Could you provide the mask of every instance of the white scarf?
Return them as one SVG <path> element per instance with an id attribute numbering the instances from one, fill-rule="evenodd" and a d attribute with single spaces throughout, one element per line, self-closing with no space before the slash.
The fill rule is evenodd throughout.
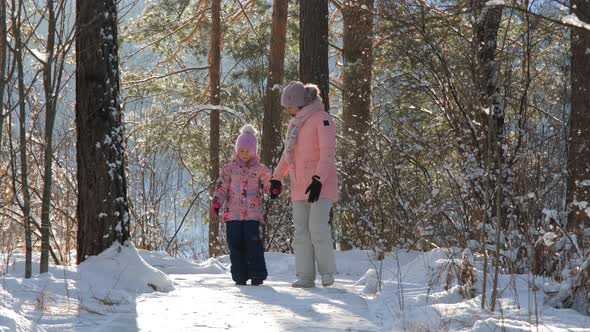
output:
<path id="1" fill-rule="evenodd" d="M 317 100 L 312 103 L 304 107 L 289 121 L 285 142 L 285 155 L 288 162 L 290 165 L 292 162 L 292 157 L 293 151 L 295 144 L 300 129 L 303 125 L 315 112 L 324 110 L 323 104 L 321 100 Z"/>

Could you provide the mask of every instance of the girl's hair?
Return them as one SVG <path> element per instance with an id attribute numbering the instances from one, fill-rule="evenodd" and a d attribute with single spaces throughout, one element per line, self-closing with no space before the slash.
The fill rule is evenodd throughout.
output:
<path id="1" fill-rule="evenodd" d="M 305 105 L 308 105 L 317 100 L 322 101 L 322 99 L 320 95 L 320 91 L 317 85 L 313 84 L 306 84 L 305 87 L 305 92 L 304 99 Z"/>

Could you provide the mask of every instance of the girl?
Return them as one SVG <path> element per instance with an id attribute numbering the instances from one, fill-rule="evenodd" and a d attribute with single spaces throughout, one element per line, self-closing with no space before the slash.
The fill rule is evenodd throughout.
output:
<path id="1" fill-rule="evenodd" d="M 247 280 L 251 279 L 251 285 L 261 285 L 267 277 L 267 272 L 259 227 L 263 220 L 262 204 L 263 192 L 269 193 L 271 173 L 268 167 L 260 163 L 257 153 L 257 145 L 256 130 L 248 124 L 240 129 L 241 134 L 237 138 L 232 160 L 222 168 L 211 204 L 211 212 L 214 217 L 219 217 L 219 210 L 223 207 L 222 220 L 226 223 L 227 241 L 230 252 L 231 270 L 232 278 L 237 285 L 245 285 Z M 278 193 L 278 189 L 274 189 L 273 199 Z"/>

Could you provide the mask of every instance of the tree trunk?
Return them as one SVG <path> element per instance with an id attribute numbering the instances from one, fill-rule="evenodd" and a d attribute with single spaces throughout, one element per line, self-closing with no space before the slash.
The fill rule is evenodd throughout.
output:
<path id="1" fill-rule="evenodd" d="M 4 101 L 4 92 L 7 82 L 6 64 L 7 54 L 6 54 L 8 49 L 7 44 L 7 14 L 7 1 L 3 1 L 0 5 L 0 159 L 6 160 L 2 154 L 2 142 L 3 134 L 4 122 L 6 115 L 3 110 L 2 106 Z"/>
<path id="2" fill-rule="evenodd" d="M 586 202 L 590 202 L 590 96 L 590 67 L 588 63 L 588 51 L 590 47 L 590 31 L 583 28 L 573 28 L 572 32 L 571 83 L 571 109 L 569 129 L 568 160 L 567 168 L 568 172 L 567 191 L 566 198 L 569 209 L 567 230 L 576 234 L 579 244 L 583 248 L 588 245 L 584 242 L 583 229 L 590 227 L 590 214 L 587 209 Z M 572 13 L 584 22 L 590 23 L 590 1 L 576 0 L 572 2 Z"/>
<path id="3" fill-rule="evenodd" d="M 363 211 L 361 197 L 368 188 L 366 182 L 369 176 L 368 171 L 362 166 L 366 164 L 365 157 L 366 150 L 363 145 L 356 145 L 367 141 L 367 134 L 370 127 L 371 115 L 371 91 L 373 54 L 373 16 L 374 0 L 365 0 L 359 1 L 345 0 L 342 7 L 343 25 L 343 55 L 344 61 L 343 84 L 343 106 L 344 134 L 346 145 L 342 157 L 345 176 L 342 180 L 343 205 L 348 211 L 344 214 L 342 222 L 342 240 L 339 247 L 343 250 L 352 249 L 351 241 L 358 228 L 354 223 L 362 217 L 357 214 Z"/>
<path id="4" fill-rule="evenodd" d="M 279 153 L 278 148 L 281 142 L 282 128 L 282 113 L 280 102 L 281 89 L 275 89 L 274 86 L 282 84 L 284 73 L 284 67 L 286 40 L 286 33 L 288 9 L 288 0 L 274 0 L 273 5 L 273 11 L 269 58 L 269 70 L 267 78 L 267 84 L 265 96 L 263 126 L 261 159 L 264 164 L 272 168 L 277 164 Z"/>
<path id="5" fill-rule="evenodd" d="M 590 201 L 590 114 L 589 106 L 590 102 L 590 68 L 588 64 L 588 51 L 590 47 L 590 32 L 586 28 L 572 28 L 571 41 L 572 54 L 571 61 L 571 108 L 569 128 L 568 153 L 568 162 L 567 166 L 568 174 L 566 199 L 569 209 L 567 230 L 575 234 L 580 249 L 578 254 L 586 257 L 580 257 L 581 264 L 578 274 L 569 282 L 568 287 L 562 288 L 555 300 L 560 307 L 572 307 L 584 314 L 590 314 L 589 296 L 590 284 L 590 257 L 586 251 L 589 246 L 588 237 L 584 235 L 584 230 L 590 227 L 590 213 L 586 203 Z M 590 23 L 590 2 L 582 0 L 572 0 L 572 13 L 585 23 Z"/>
<path id="6" fill-rule="evenodd" d="M 488 113 L 488 140 L 486 152 L 486 169 L 493 173 L 495 186 L 491 184 L 491 174 L 487 174 L 486 187 L 486 208 L 484 214 L 484 224 L 481 232 L 485 232 L 485 224 L 491 221 L 492 215 L 492 204 L 487 203 L 495 199 L 496 233 L 496 249 L 494 277 L 491 301 L 491 310 L 494 311 L 497 294 L 497 284 L 499 269 L 500 243 L 500 237 L 503 221 L 503 182 L 504 152 L 503 148 L 504 140 L 504 112 L 501 102 L 497 83 L 498 69 L 495 60 L 495 55 L 497 43 L 497 36 L 502 16 L 502 6 L 487 6 L 485 0 L 481 0 L 476 4 L 479 15 L 476 20 L 475 38 L 478 54 L 478 80 L 477 84 L 480 96 L 480 105 L 482 109 L 476 110 L 476 114 L 483 114 L 485 109 Z M 486 256 L 486 266 L 484 266 L 484 288 L 482 302 L 482 307 L 485 306 L 485 287 L 487 280 L 487 254 Z M 485 251 L 487 239 L 484 233 L 482 239 L 482 245 Z M 492 186 L 495 188 L 495 195 L 491 195 Z"/>
<path id="7" fill-rule="evenodd" d="M 213 0 L 211 8 L 211 34 L 209 56 L 209 82 L 210 104 L 215 105 L 220 105 L 220 95 L 221 51 L 221 0 Z M 214 183 L 219 175 L 220 165 L 219 157 L 220 145 L 220 110 L 211 110 L 210 119 L 210 175 L 211 183 Z M 209 234 L 209 256 L 216 256 L 221 253 L 221 249 L 218 237 L 219 233 L 219 224 L 218 219 L 210 215 Z M 212 197 L 214 186 L 212 185 L 210 191 Z"/>
<path id="8" fill-rule="evenodd" d="M 329 76 L 328 53 L 328 0 L 301 0 L 300 5 L 300 47 L 299 68 L 300 80 L 304 83 L 312 83 L 318 85 L 321 91 L 321 96 L 323 100 L 326 111 L 329 111 Z"/>
<path id="9" fill-rule="evenodd" d="M 19 107 L 19 117 L 20 115 L 19 128 L 20 143 L 19 150 L 20 156 L 21 180 L 23 199 L 22 210 L 24 218 L 25 238 L 25 278 L 30 278 L 32 274 L 32 242 L 30 193 L 28 185 L 27 157 L 26 152 L 26 118 L 25 97 L 24 74 L 23 64 L 22 43 L 20 30 L 21 24 L 21 18 L 22 2 L 19 1 L 18 5 L 12 0 L 12 7 L 15 11 L 12 20 L 15 42 L 15 54 L 17 65 L 18 85 Z"/>
<path id="10" fill-rule="evenodd" d="M 95 1 L 78 0 L 76 4 L 76 99 L 77 157 L 78 203 L 77 207 L 78 223 L 77 263 L 83 262 L 88 256 L 96 255 L 108 248 L 116 241 L 123 245 L 129 238 L 129 219 L 127 197 L 127 187 L 124 169 L 125 163 L 121 105 L 119 93 L 118 49 L 117 44 L 117 9 L 115 0 Z"/>
<path id="11" fill-rule="evenodd" d="M 273 169 L 276 165 L 281 152 L 279 148 L 283 131 L 282 119 L 285 116 L 280 103 L 281 89 L 277 87 L 283 84 L 286 40 L 288 9 L 288 0 L 274 0 L 269 55 L 269 65 L 266 88 L 264 99 L 264 112 L 262 136 L 262 142 L 261 159 L 263 163 Z M 270 240 L 268 233 L 276 234 L 277 228 L 281 226 L 275 223 L 271 224 L 266 221 L 262 226 L 262 237 L 265 244 L 265 248 L 267 248 Z M 265 215 L 265 221 L 271 216 L 271 204 L 266 204 L 267 212 Z"/>
<path id="12" fill-rule="evenodd" d="M 498 283 L 500 260 L 502 246 L 501 241 L 501 234 L 503 230 L 503 226 L 505 222 L 504 217 L 504 198 L 503 187 L 505 182 L 505 154 L 503 148 L 505 143 L 504 124 L 504 110 L 500 107 L 494 105 L 493 122 L 494 120 L 493 126 L 489 126 L 491 131 L 492 127 L 495 133 L 494 137 L 496 145 L 494 148 L 495 152 L 496 174 L 495 198 L 496 214 L 496 224 L 495 228 L 496 232 L 495 240 L 496 246 L 496 250 L 494 264 L 494 274 L 491 298 L 491 312 L 495 311 L 495 306 L 498 293 Z"/>
<path id="13" fill-rule="evenodd" d="M 52 75 L 54 56 L 55 32 L 56 24 L 53 0 L 48 0 L 46 5 L 48 17 L 48 35 L 46 48 L 47 60 L 44 65 L 43 76 L 43 84 L 44 84 L 46 116 L 45 117 L 45 136 L 43 189 L 42 198 L 41 225 L 41 244 L 40 273 L 48 272 L 51 222 L 50 221 L 50 209 L 52 181 L 52 173 L 53 153 L 52 142 L 53 130 L 56 113 L 56 99 L 54 95 L 54 89 Z"/>

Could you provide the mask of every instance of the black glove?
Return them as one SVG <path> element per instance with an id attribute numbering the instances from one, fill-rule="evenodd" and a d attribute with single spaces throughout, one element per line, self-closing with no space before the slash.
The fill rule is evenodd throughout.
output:
<path id="1" fill-rule="evenodd" d="M 270 180 L 271 185 L 270 186 L 270 198 L 272 199 L 276 199 L 282 191 L 282 185 L 281 181 L 272 179 L 273 180 Z"/>
<path id="2" fill-rule="evenodd" d="M 308 202 L 312 203 L 317 201 L 319 198 L 322 186 L 322 183 L 319 181 L 320 177 L 316 175 L 315 174 L 312 178 L 312 182 L 311 183 L 307 188 L 305 192 L 305 194 L 309 193 Z"/>

